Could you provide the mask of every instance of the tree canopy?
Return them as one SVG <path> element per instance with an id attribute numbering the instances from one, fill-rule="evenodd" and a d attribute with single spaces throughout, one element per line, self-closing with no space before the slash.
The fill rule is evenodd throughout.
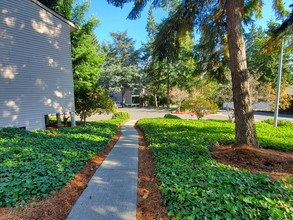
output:
<path id="1" fill-rule="evenodd" d="M 139 82 L 140 77 L 138 63 L 139 56 L 138 51 L 135 50 L 134 45 L 134 40 L 127 36 L 127 31 L 123 32 L 111 33 L 113 39 L 113 43 L 109 43 L 108 45 L 104 46 L 105 53 L 107 54 L 105 62 L 103 65 L 103 70 L 99 78 L 99 85 L 106 89 L 112 93 L 117 93 L 122 92 L 122 96 L 123 100 L 126 90 L 129 90 L 136 86 Z"/>
<path id="2" fill-rule="evenodd" d="M 200 32 L 203 40 L 202 44 L 207 46 L 204 48 L 210 50 L 209 55 L 214 64 L 226 62 L 230 70 L 232 82 L 233 99 L 235 110 L 235 136 L 236 134 L 235 146 L 246 144 L 253 146 L 258 146 L 249 87 L 249 73 L 247 68 L 245 43 L 243 36 L 243 28 L 242 23 L 248 23 L 252 21 L 253 16 L 261 16 L 262 1 L 248 0 L 249 1 L 237 0 L 229 0 L 225 1 L 219 0 L 186 0 L 181 2 L 175 9 L 169 13 L 169 17 L 164 21 L 156 35 L 155 44 L 155 54 L 159 60 L 177 60 L 179 56 L 180 46 L 180 39 L 188 33 L 193 33 L 194 28 Z M 134 6 L 128 16 L 131 20 L 139 17 L 141 12 L 149 1 L 151 1 L 154 7 L 159 7 L 175 1 L 156 0 L 143 0 L 139 1 L 133 0 L 107 0 L 115 6 L 122 7 L 125 3 L 134 2 Z M 285 15 L 284 6 L 282 0 L 273 0 L 273 6 L 277 14 L 280 18 Z M 224 72 L 220 67 L 222 66 L 217 64 L 219 72 Z"/>

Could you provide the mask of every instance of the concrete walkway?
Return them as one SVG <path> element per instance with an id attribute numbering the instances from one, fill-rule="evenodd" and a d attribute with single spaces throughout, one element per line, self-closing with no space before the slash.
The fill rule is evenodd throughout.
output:
<path id="1" fill-rule="evenodd" d="M 136 121 L 132 120 L 122 126 L 122 135 L 108 156 L 96 172 L 88 184 L 88 187 L 83 192 L 71 211 L 67 218 L 69 220 L 100 220 L 104 219 L 109 220 L 119 220 L 123 219 L 128 220 L 136 219 L 137 187 L 138 157 L 138 133 L 133 127 Z"/>

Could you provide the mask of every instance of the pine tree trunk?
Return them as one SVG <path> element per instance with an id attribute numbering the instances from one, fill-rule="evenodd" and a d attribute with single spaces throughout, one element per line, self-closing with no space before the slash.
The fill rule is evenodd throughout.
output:
<path id="1" fill-rule="evenodd" d="M 170 80 L 169 73 L 167 73 L 167 77 L 166 82 L 167 80 L 166 84 L 167 88 L 166 94 L 167 108 L 170 108 Z"/>
<path id="2" fill-rule="evenodd" d="M 250 94 L 249 87 L 248 78 L 248 74 L 246 58 L 246 52 L 245 45 L 243 37 L 242 22 L 242 15 L 244 8 L 244 4 L 243 0 L 227 0 L 226 5 L 227 18 L 228 38 L 228 43 L 230 55 L 230 67 L 232 79 L 232 84 L 233 96 L 235 119 L 236 127 L 235 125 L 236 139 L 234 146 L 245 144 L 252 146 L 258 147 L 258 144 L 254 122 L 254 118 Z"/>
<path id="3" fill-rule="evenodd" d="M 154 101 L 155 107 L 158 107 L 157 96 L 156 92 L 154 92 Z"/>

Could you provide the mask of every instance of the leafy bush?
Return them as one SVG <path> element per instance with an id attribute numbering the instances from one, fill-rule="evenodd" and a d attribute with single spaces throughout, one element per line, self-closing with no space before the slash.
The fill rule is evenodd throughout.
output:
<path id="1" fill-rule="evenodd" d="M 159 101 L 159 106 L 165 107 L 166 105 L 167 107 L 167 97 L 165 96 L 160 96 Z"/>
<path id="2" fill-rule="evenodd" d="M 286 120 L 278 120 L 278 126 L 293 126 L 293 122 Z M 263 122 L 271 125 L 274 125 L 274 120 L 272 119 L 266 119 L 268 120 L 264 120 Z"/>
<path id="3" fill-rule="evenodd" d="M 115 133 L 118 125 L 124 120 L 108 120 L 96 122 L 89 122 L 85 125 L 72 128 L 65 128 L 53 130 L 37 131 L 29 131 L 13 128 L 7 128 L 0 130 L 0 207 L 5 206 L 20 205 L 25 203 L 25 201 L 38 198 L 45 198 L 59 189 L 69 182 L 80 168 L 92 157 L 106 145 Z"/>
<path id="4" fill-rule="evenodd" d="M 124 119 L 125 120 L 130 119 L 130 115 L 129 112 L 117 112 L 113 114 L 112 119 Z"/>
<path id="5" fill-rule="evenodd" d="M 292 180 L 288 180 L 287 185 L 280 181 L 274 182 L 264 174 L 254 174 L 244 170 L 237 170 L 221 164 L 212 159 L 209 155 L 209 149 L 217 144 L 225 144 L 234 142 L 234 125 L 227 121 L 205 120 L 204 121 L 186 120 L 143 119 L 138 122 L 138 126 L 143 129 L 146 136 L 147 141 L 154 156 L 155 164 L 155 170 L 163 196 L 163 202 L 167 208 L 170 216 L 174 219 L 293 219 L 293 214 L 292 201 L 293 195 Z M 265 123 L 261 123 L 257 125 L 257 129 L 262 147 L 274 141 L 275 136 L 270 135 L 271 130 L 266 130 L 270 126 Z M 287 147 L 293 150 L 293 129 L 283 127 L 284 128 L 273 129 L 286 134 Z"/>
<path id="6" fill-rule="evenodd" d="M 210 100 L 206 99 L 203 97 L 191 97 L 193 98 L 188 98 L 183 101 L 182 106 L 181 105 L 182 110 L 191 112 L 192 113 L 196 114 L 197 118 L 199 119 L 203 118 L 205 114 L 218 112 L 219 109 L 217 105 L 217 104 Z"/>
<path id="7" fill-rule="evenodd" d="M 173 119 L 181 119 L 181 118 L 175 115 L 171 114 L 166 114 L 165 113 L 164 118 Z"/>
<path id="8" fill-rule="evenodd" d="M 80 116 L 80 120 L 85 123 L 86 122 L 86 118 L 98 113 L 100 114 L 105 113 L 109 114 L 111 112 L 115 112 L 116 110 L 114 104 L 114 103 L 111 99 L 107 90 L 101 88 L 95 87 L 91 86 L 93 87 L 85 87 L 81 89 L 82 88 L 76 87 L 75 89 L 75 93 L 77 92 L 79 93 L 75 94 L 76 101 L 75 100 L 76 106 L 76 111 Z"/>

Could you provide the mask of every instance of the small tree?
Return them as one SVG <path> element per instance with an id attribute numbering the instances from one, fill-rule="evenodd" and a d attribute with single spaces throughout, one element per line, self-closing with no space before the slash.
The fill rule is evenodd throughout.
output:
<path id="1" fill-rule="evenodd" d="M 170 92 L 171 99 L 177 106 L 178 108 L 179 113 L 180 111 L 180 110 L 182 103 L 185 99 L 189 97 L 189 93 L 187 91 L 176 86 L 177 87 L 173 87 Z"/>
<path id="2" fill-rule="evenodd" d="M 110 98 L 109 94 L 107 90 L 96 87 L 94 89 L 88 90 L 84 90 L 84 99 L 80 99 L 76 100 L 76 111 L 80 116 L 81 122 L 85 123 L 86 122 L 86 118 L 97 113 L 102 114 L 102 113 L 106 113 L 115 112 L 115 107 L 113 102 Z"/>
<path id="3" fill-rule="evenodd" d="M 210 100 L 205 99 L 204 97 L 198 96 L 199 97 L 194 97 L 188 98 L 184 101 L 183 102 L 181 108 L 195 114 L 197 116 L 198 120 L 204 117 L 206 114 L 211 113 L 218 111 L 218 107 L 217 104 Z"/>

